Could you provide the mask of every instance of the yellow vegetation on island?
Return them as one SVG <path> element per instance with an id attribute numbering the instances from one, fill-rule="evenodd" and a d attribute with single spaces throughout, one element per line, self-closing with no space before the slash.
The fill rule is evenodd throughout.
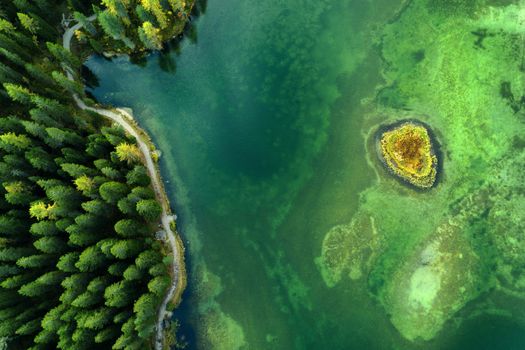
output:
<path id="1" fill-rule="evenodd" d="M 382 133 L 379 142 L 381 156 L 389 169 L 396 175 L 413 185 L 419 188 L 429 188 L 433 186 L 435 182 L 437 173 L 437 158 L 435 154 L 430 136 L 426 128 L 422 125 L 407 121 L 388 130 Z"/>

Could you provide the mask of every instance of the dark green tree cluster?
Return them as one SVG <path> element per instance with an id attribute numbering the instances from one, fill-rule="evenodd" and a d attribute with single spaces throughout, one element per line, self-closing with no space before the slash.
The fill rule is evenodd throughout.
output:
<path id="1" fill-rule="evenodd" d="M 83 91 L 80 85 L 67 79 L 62 70 L 65 63 L 76 75 L 81 65 L 79 59 L 56 43 L 60 26 L 57 10 L 64 3 L 48 0 L 14 0 L 8 3 L 2 2 L 0 16 L 0 344 L 7 343 L 10 349 L 137 349 L 150 346 L 157 309 L 170 281 L 167 267 L 163 260 L 160 243 L 153 238 L 161 209 L 156 201 L 134 140 L 121 129 L 107 124 L 101 117 L 78 110 L 72 102 L 71 93 Z"/>
<path id="2" fill-rule="evenodd" d="M 80 12 L 75 12 L 75 18 L 86 25 L 79 35 L 80 39 L 90 42 L 95 51 L 106 50 L 119 52 L 134 53 L 147 50 L 158 50 L 162 48 L 164 42 L 182 33 L 194 5 L 194 0 L 102 0 L 93 2 L 93 9 L 97 16 L 97 21 L 91 24 L 85 14 Z"/>

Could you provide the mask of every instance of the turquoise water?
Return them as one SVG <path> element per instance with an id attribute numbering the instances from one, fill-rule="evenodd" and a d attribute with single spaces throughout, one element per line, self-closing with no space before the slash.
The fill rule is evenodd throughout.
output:
<path id="1" fill-rule="evenodd" d="M 189 287 L 178 315 L 183 325 L 180 334 L 190 341 L 191 349 L 525 349 L 524 327 L 520 315 L 506 317 L 482 313 L 459 326 L 459 322 L 448 322 L 436 338 L 429 342 L 405 340 L 393 326 L 383 306 L 370 293 L 366 280 L 345 280 L 329 288 L 324 281 L 317 261 L 325 235 L 333 226 L 349 222 L 360 206 L 360 193 L 374 184 L 376 174 L 366 155 L 364 140 L 377 106 L 372 102 L 379 86 L 385 83 L 382 74 L 381 46 L 377 35 L 385 25 L 399 19 L 404 4 L 402 0 L 280 1 L 210 0 L 183 41 L 163 54 L 150 55 L 143 65 L 131 64 L 126 56 L 107 60 L 93 56 L 86 64 L 100 79 L 100 86 L 91 91 L 101 103 L 132 108 L 136 117 L 162 151 L 161 164 L 167 190 L 178 215 L 178 226 L 186 245 L 189 274 Z M 474 315 L 479 306 L 472 303 L 457 315 Z M 480 300 L 489 300 L 485 293 Z"/>

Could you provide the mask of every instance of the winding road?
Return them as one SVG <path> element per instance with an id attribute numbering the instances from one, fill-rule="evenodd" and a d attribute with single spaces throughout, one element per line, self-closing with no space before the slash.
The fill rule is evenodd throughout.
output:
<path id="1" fill-rule="evenodd" d="M 167 314 L 167 305 L 178 290 L 181 274 L 179 263 L 182 259 L 181 252 L 177 244 L 175 234 L 171 228 L 171 223 L 174 222 L 174 216 L 170 214 L 170 210 L 161 180 L 160 175 L 155 166 L 148 144 L 144 142 L 135 125 L 130 122 L 133 118 L 129 113 L 122 109 L 117 109 L 117 112 L 111 110 L 98 108 L 87 106 L 84 102 L 77 94 L 73 94 L 74 100 L 79 108 L 83 110 L 87 110 L 101 115 L 122 126 L 128 133 L 135 137 L 146 164 L 147 170 L 150 177 L 157 201 L 162 205 L 161 221 L 163 230 L 167 233 L 168 242 L 173 254 L 172 271 L 172 282 L 159 308 L 156 322 L 155 349 L 161 350 L 163 346 L 163 321 Z M 63 46 L 66 50 L 70 51 L 71 40 L 75 32 L 83 27 L 82 23 L 78 23 L 65 30 L 63 37 Z M 69 80 L 74 81 L 74 77 L 69 67 L 64 67 Z M 97 15 L 93 15 L 87 18 L 89 21 L 93 21 Z"/>

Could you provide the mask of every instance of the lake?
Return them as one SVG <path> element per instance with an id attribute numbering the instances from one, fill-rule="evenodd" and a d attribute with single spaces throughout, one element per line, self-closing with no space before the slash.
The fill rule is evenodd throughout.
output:
<path id="1" fill-rule="evenodd" d="M 524 349 L 525 343 L 523 285 L 497 273 L 508 268 L 518 277 L 520 262 L 507 258 L 508 241 L 502 242 L 501 234 L 509 224 L 494 208 L 518 214 L 522 198 L 509 199 L 498 184 L 492 184 L 503 164 L 515 165 L 523 149 L 524 119 L 518 100 L 525 84 L 519 65 L 522 27 L 510 25 L 519 9 L 512 1 L 466 1 L 338 0 L 209 0 L 192 22 L 183 41 L 133 64 L 126 56 L 109 60 L 92 56 L 86 64 L 99 80 L 99 85 L 89 90 L 101 103 L 132 108 L 138 123 L 146 129 L 162 153 L 160 165 L 185 246 L 189 283 L 176 317 L 182 322 L 179 336 L 190 342 L 189 349 Z M 415 191 L 396 179 L 382 167 L 373 148 L 373 133 L 381 123 L 416 117 L 432 127 L 441 145 L 443 167 L 436 187 L 428 191 Z M 413 286 L 418 254 L 437 240 L 450 223 L 461 237 L 455 247 L 442 247 L 433 274 L 447 290 L 437 292 L 432 310 L 404 317 L 404 293 Z M 422 314 L 431 339 L 411 338 L 411 334 L 420 335 L 414 325 Z M 446 271 L 473 279 L 470 283 L 448 282 Z M 453 254 L 472 258 L 463 267 L 451 263 Z M 504 81 L 509 83 L 512 99 L 501 94 Z M 330 243 L 327 237 L 336 230 L 343 238 Z M 478 194 L 481 199 L 475 206 L 465 198 Z M 517 180 L 505 188 L 521 186 Z"/>

